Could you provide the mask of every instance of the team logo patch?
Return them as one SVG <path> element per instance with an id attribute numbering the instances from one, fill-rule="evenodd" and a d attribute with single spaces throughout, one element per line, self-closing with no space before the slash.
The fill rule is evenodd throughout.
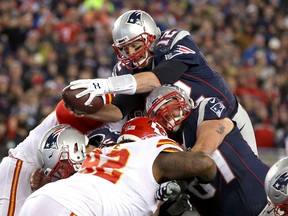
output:
<path id="1" fill-rule="evenodd" d="M 44 144 L 44 149 L 58 149 L 57 140 L 58 137 L 60 133 L 63 129 L 64 128 L 61 128 L 55 131 L 51 134 L 49 136 L 46 141 L 45 146 Z"/>
<path id="2" fill-rule="evenodd" d="M 141 18 L 141 12 L 137 11 L 136 11 L 132 13 L 131 14 L 128 18 L 127 23 L 132 24 L 142 25 Z"/>
<path id="3" fill-rule="evenodd" d="M 225 106 L 220 102 L 219 102 L 215 104 L 210 108 L 218 117 L 220 117 L 222 112 L 225 108 Z"/>
<path id="4" fill-rule="evenodd" d="M 288 183 L 288 171 L 287 171 L 283 173 L 276 179 L 276 180 L 274 184 L 271 186 L 278 191 L 279 191 L 285 195 L 288 195 L 287 187 Z"/>
<path id="5" fill-rule="evenodd" d="M 177 51 L 177 53 L 188 54 L 195 54 L 196 52 L 189 48 L 185 46 L 181 45 L 177 45 L 176 53 Z"/>

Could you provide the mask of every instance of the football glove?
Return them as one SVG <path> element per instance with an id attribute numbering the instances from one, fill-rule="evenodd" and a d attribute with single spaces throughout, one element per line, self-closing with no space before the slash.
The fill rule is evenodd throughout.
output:
<path id="1" fill-rule="evenodd" d="M 181 188 L 177 181 L 170 181 L 160 184 L 158 190 L 157 190 L 155 195 L 156 199 L 163 201 L 167 201 L 170 200 L 170 201 L 174 200 L 179 196 L 181 192 Z"/>
<path id="2" fill-rule="evenodd" d="M 114 77 L 110 77 L 107 79 L 82 79 L 70 82 L 70 89 L 74 90 L 75 89 L 83 88 L 86 89 L 76 95 L 76 99 L 84 96 L 85 95 L 89 94 L 89 97 L 84 104 L 84 105 L 89 106 L 93 100 L 96 96 L 102 96 L 102 95 L 107 93 L 118 94 L 126 94 L 131 95 L 135 94 L 137 88 L 137 84 L 136 80 L 133 75 L 130 74 L 126 75 L 118 76 Z"/>

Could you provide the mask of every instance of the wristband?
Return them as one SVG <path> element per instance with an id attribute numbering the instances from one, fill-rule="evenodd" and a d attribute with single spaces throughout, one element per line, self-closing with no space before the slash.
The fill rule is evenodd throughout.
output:
<path id="1" fill-rule="evenodd" d="M 120 76 L 113 77 L 109 77 L 108 80 L 109 93 L 122 94 L 132 95 L 136 93 L 137 85 L 136 79 L 135 79 L 133 75 L 129 74 Z"/>

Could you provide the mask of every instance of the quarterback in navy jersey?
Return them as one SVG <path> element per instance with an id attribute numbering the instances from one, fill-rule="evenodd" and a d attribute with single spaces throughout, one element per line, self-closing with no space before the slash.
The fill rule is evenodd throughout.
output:
<path id="1" fill-rule="evenodd" d="M 270 215 L 264 213 L 269 206 L 264 186 L 265 176 L 270 168 L 256 156 L 242 136 L 235 123 L 229 119 L 227 110 L 224 104 L 216 97 L 206 98 L 195 108 L 193 101 L 183 90 L 176 86 L 172 85 L 164 85 L 152 91 L 150 95 L 147 97 L 146 108 L 148 116 L 154 118 L 171 133 L 180 133 L 183 137 L 182 143 L 186 150 L 195 152 L 202 151 L 209 154 L 215 162 L 217 166 L 217 174 L 215 179 L 210 182 L 204 182 L 198 179 L 187 182 L 185 193 L 190 196 L 189 202 L 196 208 L 200 215 L 208 216 L 212 215 L 219 216 L 225 216 L 236 215 L 243 216 Z M 163 207 L 160 215 L 167 215 Z"/>
<path id="2" fill-rule="evenodd" d="M 148 93 L 154 89 L 164 84 L 173 84 L 181 86 L 197 104 L 206 97 L 216 97 L 220 99 L 227 108 L 228 115 L 235 120 L 243 136 L 248 142 L 255 154 L 258 155 L 253 127 L 247 113 L 239 103 L 226 82 L 219 73 L 213 70 L 208 64 L 189 32 L 181 29 L 168 29 L 162 32 L 160 30 L 150 15 L 143 11 L 137 10 L 133 10 L 123 13 L 115 22 L 112 31 L 114 44 L 112 46 L 116 52 L 120 61 L 115 66 L 113 70 L 113 76 L 106 79 L 77 80 L 70 83 L 72 89 L 81 88 L 86 89 L 76 97 L 81 97 L 89 93 L 89 98 L 84 105 L 89 105 L 95 96 L 101 95 L 105 93 L 113 93 L 117 95 L 111 105 L 106 105 L 98 112 L 94 116 L 97 120 L 106 121 L 118 121 L 128 115 L 134 117 L 143 114 L 144 101 Z"/>

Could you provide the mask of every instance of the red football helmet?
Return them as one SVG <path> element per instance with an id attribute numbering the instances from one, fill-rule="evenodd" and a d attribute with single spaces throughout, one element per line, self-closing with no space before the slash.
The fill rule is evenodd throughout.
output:
<path id="1" fill-rule="evenodd" d="M 117 143 L 119 143 L 126 140 L 126 141 L 129 140 L 133 141 L 142 140 L 153 137 L 158 136 L 166 136 L 167 138 L 167 134 L 165 130 L 156 120 L 146 117 L 137 117 L 128 121 L 123 125 L 119 138 L 117 139 Z"/>

